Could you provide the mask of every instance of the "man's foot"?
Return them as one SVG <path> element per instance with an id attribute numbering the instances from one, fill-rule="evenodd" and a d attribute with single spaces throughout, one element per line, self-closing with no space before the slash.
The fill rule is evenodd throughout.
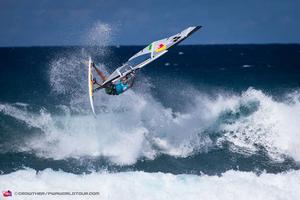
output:
<path id="1" fill-rule="evenodd" d="M 95 78 L 93 78 L 93 84 L 96 84 L 97 82 Z"/>

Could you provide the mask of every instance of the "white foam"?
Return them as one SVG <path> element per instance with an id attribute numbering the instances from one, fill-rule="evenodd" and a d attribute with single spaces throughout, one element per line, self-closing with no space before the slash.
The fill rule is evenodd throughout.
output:
<path id="1" fill-rule="evenodd" d="M 300 133 L 299 129 L 300 115 L 300 105 L 298 93 L 290 94 L 292 100 L 291 99 L 281 102 L 276 101 L 271 97 L 258 90 L 253 89 L 249 89 L 239 97 L 230 98 L 233 103 L 231 107 L 227 107 L 227 109 L 234 113 L 240 112 L 241 105 L 249 106 L 250 103 L 258 103 L 258 107 L 256 111 L 247 116 L 243 116 L 231 123 L 224 124 L 220 127 L 220 131 L 225 132 L 224 136 L 221 140 L 229 141 L 237 147 L 245 149 L 249 152 L 256 152 L 260 146 L 264 147 L 267 151 L 270 157 L 279 161 L 282 160 L 282 155 L 289 155 L 297 161 L 300 161 L 300 152 L 299 148 L 300 142 Z"/>
<path id="2" fill-rule="evenodd" d="M 35 114 L 31 113 L 27 111 L 27 105 L 26 107 L 22 106 L 21 108 L 18 108 L 18 104 L 17 106 L 15 106 L 8 104 L 0 104 L 0 112 L 13 117 L 17 119 L 18 120 L 25 122 L 28 126 L 28 127 L 32 127 L 39 128 L 46 132 L 47 131 L 47 127 L 52 123 L 50 115 L 46 113 L 46 111 L 42 108 L 39 113 Z M 35 116 L 39 116 L 38 118 Z"/>
<path id="3" fill-rule="evenodd" d="M 27 169 L 0 176 L 0 183 L 2 191 L 10 189 L 13 193 L 13 199 L 20 199 L 24 200 L 29 199 L 105 199 L 117 200 L 122 199 L 149 199 L 153 200 L 158 199 L 176 199 L 199 200 L 203 199 L 218 200 L 236 199 L 245 200 L 266 200 L 279 200 L 283 199 L 288 200 L 295 200 L 299 198 L 300 194 L 300 171 L 294 171 L 278 174 L 270 174 L 264 173 L 259 176 L 251 172 L 228 171 L 219 176 L 210 176 L 204 175 L 200 176 L 192 175 L 176 175 L 160 173 L 131 172 L 109 173 L 94 173 L 86 175 L 78 175 L 67 173 L 60 171 L 57 172 L 47 169 L 38 173 L 31 169 Z M 100 193 L 99 196 L 21 196 L 14 195 L 14 192 L 77 192 L 84 192 L 91 191 Z"/>
<path id="4" fill-rule="evenodd" d="M 109 45 L 112 40 L 112 33 L 114 32 L 114 28 L 110 24 L 99 21 L 98 21 L 92 25 L 89 29 L 85 35 L 85 36 L 83 39 L 87 45 L 92 46 L 101 46 L 105 47 L 105 46 Z"/>
<path id="5" fill-rule="evenodd" d="M 19 147 L 19 151 L 30 151 L 41 157 L 50 157 L 56 159 L 62 159 L 70 157 L 97 156 L 103 156 L 107 157 L 113 162 L 119 164 L 132 164 L 142 157 L 153 159 L 157 154 L 164 153 L 171 155 L 184 157 L 202 149 L 211 144 L 211 142 L 208 136 L 199 136 L 198 134 L 201 129 L 196 122 L 205 121 L 205 118 L 201 118 L 197 115 L 177 113 L 175 118 L 171 109 L 165 108 L 159 103 L 149 96 L 139 96 L 129 90 L 122 98 L 118 97 L 104 97 L 110 99 L 105 112 L 101 113 L 95 118 L 91 115 L 70 115 L 68 110 L 65 114 L 58 116 L 52 115 L 44 110 L 39 113 L 32 113 L 10 105 L 0 105 L 3 107 L 2 112 L 26 123 L 30 126 L 41 129 L 43 134 L 30 137 Z M 62 112 L 67 109 L 63 107 Z"/>
<path id="6" fill-rule="evenodd" d="M 252 65 L 245 64 L 241 66 L 243 67 L 241 68 L 249 68 L 254 67 Z"/>
<path id="7" fill-rule="evenodd" d="M 88 57 L 92 57 L 93 59 L 96 57 L 103 57 L 110 56 L 110 51 L 108 47 L 112 41 L 112 33 L 115 29 L 109 24 L 98 21 L 89 28 L 84 35 L 83 40 L 84 44 L 94 47 L 91 49 L 84 49 L 84 48 L 80 51 L 75 51 L 70 50 L 57 54 L 49 64 L 49 83 L 51 87 L 53 93 L 71 97 L 69 102 L 72 109 L 82 113 L 89 108 L 89 104 L 86 100 L 87 92 L 87 73 Z M 107 74 L 107 70 L 102 63 L 96 63 L 100 67 L 102 71 Z"/>
<path id="8" fill-rule="evenodd" d="M 179 113 L 163 106 L 150 95 L 138 93 L 130 90 L 121 96 L 109 96 L 100 92 L 96 94 L 96 109 L 99 113 L 96 119 L 90 114 L 83 114 L 70 115 L 70 108 L 60 105 L 62 112 L 58 115 L 54 115 L 43 109 L 38 113 L 33 113 L 27 110 L 27 107 L 22 107 L 6 104 L 0 104 L 1 112 L 24 122 L 31 127 L 39 128 L 43 134 L 28 137 L 16 150 L 34 152 L 37 156 L 58 159 L 71 157 L 78 158 L 86 156 L 103 156 L 120 165 L 135 163 L 139 159 L 144 157 L 151 159 L 162 153 L 176 156 L 185 157 L 206 150 L 213 145 L 206 130 L 212 128 L 223 134 L 217 141 L 217 145 L 221 145 L 225 142 L 230 142 L 232 150 L 244 153 L 255 153 L 263 146 L 271 158 L 280 161 L 285 154 L 299 161 L 300 155 L 298 146 L 300 145 L 299 134 L 300 108 L 299 97 L 297 93 L 291 93 L 288 101 L 278 102 L 260 91 L 253 89 L 249 89 L 240 96 L 236 95 L 220 95 L 215 98 L 209 98 L 204 95 L 193 95 L 196 97 L 193 106 L 188 107 L 184 112 Z M 219 122 L 224 113 L 239 114 L 239 117 L 230 122 Z M 246 116 L 241 113 L 241 107 L 250 107 L 254 103 L 258 106 Z M 88 105 L 88 99 L 82 94 L 81 98 Z M 90 113 L 88 106 L 84 113 Z"/>

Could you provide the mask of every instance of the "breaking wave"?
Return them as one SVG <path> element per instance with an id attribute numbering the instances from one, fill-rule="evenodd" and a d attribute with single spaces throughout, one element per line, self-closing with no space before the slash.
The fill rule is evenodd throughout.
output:
<path id="1" fill-rule="evenodd" d="M 45 108 L 40 108 L 39 112 L 33 112 L 29 105 L 25 106 L 6 104 L 0 104 L 0 112 L 4 115 L 12 117 L 20 123 L 25 123 L 28 127 L 28 135 L 18 147 L 18 151 L 25 151 L 34 152 L 37 156 L 56 159 L 77 158 L 88 156 L 96 157 L 101 156 L 108 158 L 111 162 L 121 165 L 133 164 L 140 158 L 154 159 L 157 155 L 164 154 L 179 157 L 185 157 L 217 147 L 221 147 L 225 144 L 229 144 L 231 150 L 246 154 L 254 154 L 261 150 L 266 151 L 270 158 L 276 161 L 281 161 L 287 156 L 299 162 L 300 154 L 298 149 L 299 139 L 298 123 L 300 119 L 300 105 L 298 93 L 289 94 L 287 99 L 282 101 L 275 101 L 272 97 L 265 94 L 261 91 L 251 88 L 239 95 L 229 94 L 220 94 L 215 97 L 210 97 L 204 94 L 194 94 L 194 102 L 183 111 L 177 112 L 163 105 L 148 94 L 140 94 L 134 91 L 129 91 L 121 97 L 111 97 L 100 93 L 96 95 L 98 116 L 94 118 L 89 112 L 73 114 L 71 107 L 60 105 L 56 107 L 60 114 L 52 113 Z M 33 129 L 38 129 L 40 134 L 31 134 Z"/>

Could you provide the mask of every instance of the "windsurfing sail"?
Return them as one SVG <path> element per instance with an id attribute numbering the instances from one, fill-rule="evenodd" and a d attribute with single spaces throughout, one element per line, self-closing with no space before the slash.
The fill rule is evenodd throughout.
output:
<path id="1" fill-rule="evenodd" d="M 96 87 L 95 90 L 101 89 L 103 88 L 108 84 L 113 83 L 117 81 L 123 77 L 134 72 L 138 70 L 157 59 L 161 56 L 165 54 L 171 47 L 181 42 L 188 37 L 193 33 L 202 27 L 200 26 L 193 26 L 185 29 L 179 33 L 163 39 L 155 41 L 151 43 L 143 49 L 128 59 L 128 61 L 114 71 L 101 86 Z"/>

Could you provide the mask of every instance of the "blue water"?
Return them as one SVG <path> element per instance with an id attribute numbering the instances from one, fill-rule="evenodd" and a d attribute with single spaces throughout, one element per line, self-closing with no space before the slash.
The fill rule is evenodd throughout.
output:
<path id="1" fill-rule="evenodd" d="M 231 170 L 246 171 L 258 173 L 276 173 L 299 169 L 300 154 L 295 146 L 300 144 L 299 126 L 296 122 L 300 116 L 300 45 L 195 45 L 174 47 L 169 53 L 140 71 L 135 85 L 131 90 L 120 96 L 107 96 L 103 90 L 95 95 L 97 118 L 93 117 L 88 103 L 87 88 L 86 60 L 89 54 L 108 74 L 143 47 L 139 46 L 103 47 L 50 47 L 0 48 L 0 173 L 7 174 L 23 169 L 43 170 L 47 168 L 78 174 L 106 170 L 110 172 L 131 171 L 158 172 L 177 174 L 202 174 L 215 175 Z"/>

